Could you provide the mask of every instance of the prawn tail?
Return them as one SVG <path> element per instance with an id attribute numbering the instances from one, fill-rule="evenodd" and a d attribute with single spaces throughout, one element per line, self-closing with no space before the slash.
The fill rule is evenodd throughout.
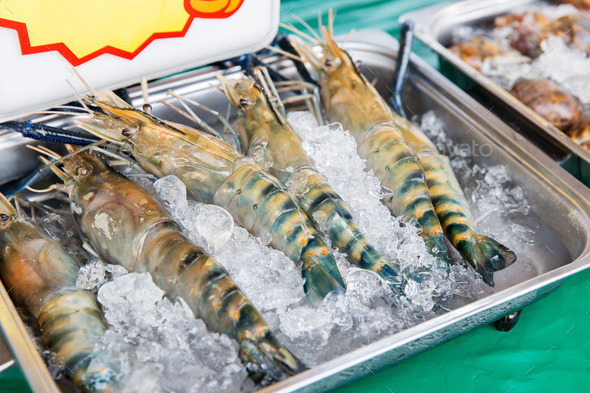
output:
<path id="1" fill-rule="evenodd" d="M 493 273 L 503 269 L 514 263 L 517 257 L 513 251 L 489 237 L 481 235 L 474 235 L 471 242 L 467 241 L 462 241 L 456 246 L 463 256 L 475 269 L 479 273 L 486 284 L 494 287 Z"/>
<path id="2" fill-rule="evenodd" d="M 254 340 L 250 338 L 246 338 L 240 341 L 239 355 L 246 367 L 251 378 L 256 382 L 263 386 L 279 381 L 296 374 L 308 368 L 288 350 L 279 343 L 273 334 L 269 331 L 265 335 L 258 339 Z"/>
<path id="3" fill-rule="evenodd" d="M 320 305 L 325 296 L 332 291 L 345 292 L 345 285 L 335 261 L 332 255 L 325 244 L 316 236 L 309 240 L 303 251 L 301 260 L 303 261 L 302 271 L 302 275 L 305 279 L 304 290 L 307 298 L 312 306 L 316 307 Z"/>

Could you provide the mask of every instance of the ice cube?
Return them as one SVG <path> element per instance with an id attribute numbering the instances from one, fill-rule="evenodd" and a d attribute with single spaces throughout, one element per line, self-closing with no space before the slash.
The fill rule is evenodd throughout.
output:
<path id="1" fill-rule="evenodd" d="M 95 259 L 80 268 L 79 275 L 76 284 L 79 288 L 90 290 L 94 290 L 100 287 L 106 283 L 114 279 L 127 273 L 126 269 L 119 265 L 106 264 L 99 259 Z"/>
<path id="2" fill-rule="evenodd" d="M 196 219 L 196 228 L 198 232 L 207 242 L 209 246 L 213 250 L 226 243 L 231 238 L 234 227 L 234 220 L 227 210 L 217 206 L 204 204 L 200 206 L 198 216 Z"/>

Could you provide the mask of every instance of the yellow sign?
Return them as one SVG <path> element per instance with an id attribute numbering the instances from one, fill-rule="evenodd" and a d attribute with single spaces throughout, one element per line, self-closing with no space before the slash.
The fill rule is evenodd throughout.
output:
<path id="1" fill-rule="evenodd" d="M 227 18 L 238 10 L 244 0 L 50 0 L 0 0 L 0 26 L 17 30 L 23 55 L 54 50 L 60 52 L 72 65 L 78 65 L 106 53 L 129 59 L 133 58 L 155 39 L 184 36 L 194 18 Z"/>

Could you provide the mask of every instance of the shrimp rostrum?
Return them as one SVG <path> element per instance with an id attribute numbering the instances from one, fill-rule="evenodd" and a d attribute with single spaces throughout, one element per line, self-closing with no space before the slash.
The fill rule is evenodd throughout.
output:
<path id="1" fill-rule="evenodd" d="M 51 166 L 55 173 L 64 180 L 65 188 L 71 202 L 73 213 L 79 223 L 81 231 L 95 251 L 107 262 L 121 265 L 129 271 L 151 273 L 153 280 L 171 299 L 182 298 L 198 318 L 204 321 L 209 330 L 228 335 L 239 343 L 239 356 L 254 380 L 262 384 L 279 381 L 306 368 L 292 353 L 277 341 L 268 324 L 237 286 L 218 262 L 188 240 L 160 203 L 142 187 L 110 168 L 98 157 L 89 153 L 80 152 L 62 159 L 64 170 Z"/>
<path id="2" fill-rule="evenodd" d="M 493 286 L 493 272 L 507 267 L 516 260 L 516 254 L 493 239 L 476 233 L 476 227 L 463 193 L 454 175 L 448 158 L 440 154 L 430 140 L 417 127 L 394 112 L 376 90 L 358 71 L 348 53 L 338 47 L 328 30 L 323 26 L 322 31 L 324 41 L 318 43 L 321 49 L 321 56 L 316 55 L 310 46 L 296 36 L 291 37 L 292 44 L 317 72 L 319 76 L 323 103 L 330 121 L 339 121 L 350 131 L 357 141 L 359 154 L 366 159 L 384 186 L 393 194 L 384 200 L 395 215 L 404 215 L 415 219 L 420 224 L 427 246 L 436 248 L 441 256 L 447 253 L 443 232 L 466 260 L 479 272 L 486 283 Z"/>
<path id="3" fill-rule="evenodd" d="M 247 149 L 248 155 L 254 158 L 263 166 L 268 166 L 271 173 L 293 190 L 301 206 L 318 230 L 323 229 L 327 234 L 332 244 L 337 247 L 344 253 L 350 263 L 376 272 L 391 284 L 398 285 L 402 282 L 398 266 L 387 263 L 368 241 L 356 225 L 348 207 L 339 195 L 332 188 L 324 177 L 315 170 L 313 161 L 303 149 L 301 138 L 282 115 L 272 105 L 266 95 L 251 77 L 228 80 L 218 75 L 220 81 L 228 98 L 237 111 L 242 128 L 242 145 Z"/>
<path id="4" fill-rule="evenodd" d="M 331 253 L 311 224 L 308 218 L 292 196 L 278 180 L 253 161 L 245 157 L 234 147 L 222 140 L 186 126 L 162 121 L 130 106 L 109 92 L 94 92 L 95 97 L 87 97 L 88 101 L 102 109 L 104 114 L 93 112 L 93 118 L 75 120 L 78 125 L 98 136 L 120 145 L 131 153 L 142 168 L 158 177 L 174 174 L 185 184 L 192 198 L 204 203 L 213 203 L 228 210 L 236 222 L 254 234 L 264 239 L 269 239 L 271 245 L 295 262 L 300 262 L 305 280 L 304 289 L 310 304 L 317 306 L 330 291 L 344 291 L 344 283 Z"/>
<path id="5" fill-rule="evenodd" d="M 100 343 L 107 326 L 100 308 L 91 292 L 75 287 L 80 265 L 67 252 L 44 231 L 25 220 L 2 194 L 0 194 L 0 277 L 9 290 L 13 299 L 35 317 L 40 326 L 44 342 L 49 350 L 55 355 L 56 362 L 62 367 L 66 376 L 83 391 L 111 392 L 119 376 L 119 365 L 115 362 L 108 364 L 97 364 L 95 346 Z M 88 368 L 94 359 L 93 366 Z"/>

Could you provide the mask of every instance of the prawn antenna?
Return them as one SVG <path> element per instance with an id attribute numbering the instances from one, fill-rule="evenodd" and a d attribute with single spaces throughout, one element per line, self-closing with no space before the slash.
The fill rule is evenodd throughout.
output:
<path id="1" fill-rule="evenodd" d="M 328 28 L 333 35 L 334 33 L 334 25 L 335 13 L 332 8 L 329 9 L 328 18 Z"/>
<path id="2" fill-rule="evenodd" d="M 73 91 L 75 96 L 80 103 L 88 113 L 92 113 L 86 104 L 85 105 L 84 99 L 81 95 L 75 88 L 70 81 L 66 80 L 67 84 L 70 86 Z M 91 89 L 92 94 L 96 96 L 94 91 L 92 90 Z"/>
<path id="3" fill-rule="evenodd" d="M 177 100 L 183 107 L 190 116 L 195 123 L 204 128 L 207 132 L 220 139 L 222 139 L 220 134 L 214 129 L 201 119 L 186 103 L 187 102 L 189 103 L 202 109 L 203 106 L 201 104 L 195 105 L 197 103 L 184 97 L 177 94 L 172 90 L 168 88 L 168 94 L 172 96 L 177 99 Z"/>
<path id="4" fill-rule="evenodd" d="M 348 42 L 352 36 L 356 31 L 354 28 L 350 30 L 345 37 L 340 43 L 340 47 L 344 47 Z"/>
<path id="5" fill-rule="evenodd" d="M 302 58 L 281 49 L 267 45 L 267 46 L 264 47 L 269 50 L 285 56 L 289 58 L 298 62 L 302 63 L 304 62 Z"/>
<path id="6" fill-rule="evenodd" d="M 95 147 L 107 142 L 104 140 L 100 140 L 83 147 L 77 150 L 73 151 L 63 157 L 53 151 L 47 148 L 39 146 L 25 145 L 29 148 L 43 154 L 55 159 L 55 161 L 47 161 L 45 166 L 38 171 L 41 172 L 49 168 L 53 170 L 55 165 L 81 152 Z M 54 156 L 50 154 L 56 155 Z"/>
<path id="7" fill-rule="evenodd" d="M 299 29 L 291 25 L 283 24 L 285 23 L 280 23 L 280 26 L 300 36 L 317 45 L 321 44 L 320 43 L 319 40 L 318 40 L 302 31 Z"/>
<path id="8" fill-rule="evenodd" d="M 93 96 L 98 97 L 97 91 L 90 86 L 90 85 L 74 67 L 71 68 L 72 71 L 75 75 L 84 85 L 87 89 Z M 73 87 L 69 81 L 67 81 L 69 85 Z M 76 91 L 75 88 L 74 91 Z"/>
<path id="9" fill-rule="evenodd" d="M 161 104 L 162 104 L 173 110 L 189 120 L 195 123 L 195 119 L 188 113 L 166 101 L 162 100 L 161 100 L 157 102 Z M 205 131 L 203 132 L 208 132 L 206 131 Z"/>
<path id="10" fill-rule="evenodd" d="M 26 112 L 27 115 L 33 115 L 37 114 L 41 115 L 56 114 L 62 115 L 77 116 L 86 114 L 86 112 L 72 112 L 57 110 L 49 110 L 45 111 L 38 111 Z"/>
<path id="11" fill-rule="evenodd" d="M 215 84 L 211 82 L 210 84 L 209 82 L 209 86 L 216 89 L 222 93 L 226 94 L 225 93 L 224 91 L 219 84 Z"/>
<path id="12" fill-rule="evenodd" d="M 54 159 L 58 159 L 62 157 L 57 153 L 44 146 L 40 145 L 38 146 L 30 145 L 26 145 L 26 147 L 38 152 L 42 154 L 50 157 Z"/>
<path id="13" fill-rule="evenodd" d="M 239 137 L 237 133 L 226 118 L 218 112 L 189 98 L 178 95 L 174 92 L 172 90 L 168 90 L 168 93 L 175 97 L 183 106 L 186 110 L 188 106 L 182 101 L 185 101 L 190 104 L 204 111 L 209 113 L 218 118 L 220 122 L 224 125 L 224 129 L 228 129 L 230 133 L 233 136 L 236 147 L 240 153 L 244 154 Z M 202 123 L 196 122 L 200 126 L 205 128 L 216 133 L 218 138 L 223 140 L 216 130 L 211 127 L 205 122 L 198 118 L 194 118 Z M 191 115 L 195 112 L 190 111 Z M 219 79 L 219 73 L 218 76 Z"/>
<path id="14" fill-rule="evenodd" d="M 314 36 L 317 41 L 321 41 L 321 38 L 319 34 L 306 22 L 303 19 L 296 15 L 293 15 L 294 20 L 295 19 L 304 26 L 305 26 L 310 33 Z"/>
<path id="15" fill-rule="evenodd" d="M 144 102 L 142 109 L 145 112 L 151 115 L 152 109 L 152 107 L 149 101 L 148 83 L 146 78 L 145 76 L 141 78 L 141 85 L 142 95 Z"/>
<path id="16" fill-rule="evenodd" d="M 29 191 L 36 193 L 46 193 L 57 189 L 57 184 L 55 184 L 43 189 L 36 189 L 30 186 L 25 186 L 25 188 Z"/>
<path id="17" fill-rule="evenodd" d="M 20 195 L 15 195 L 14 198 L 15 207 L 18 215 L 22 215 L 22 210 L 20 205 L 18 196 Z"/>

